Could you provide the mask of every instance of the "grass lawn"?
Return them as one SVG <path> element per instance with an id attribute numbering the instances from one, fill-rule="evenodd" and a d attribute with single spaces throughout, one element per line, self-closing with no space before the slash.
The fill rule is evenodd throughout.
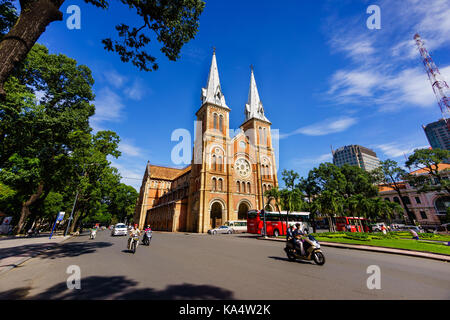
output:
<path id="1" fill-rule="evenodd" d="M 450 255 L 450 247 L 444 244 L 438 243 L 432 243 L 423 241 L 400 239 L 380 239 L 362 240 L 358 240 L 350 239 L 342 237 L 322 237 L 318 235 L 314 237 L 319 241 L 339 243 L 358 244 L 362 245 L 384 247 L 400 249 L 405 249 L 417 251 L 429 252 Z"/>

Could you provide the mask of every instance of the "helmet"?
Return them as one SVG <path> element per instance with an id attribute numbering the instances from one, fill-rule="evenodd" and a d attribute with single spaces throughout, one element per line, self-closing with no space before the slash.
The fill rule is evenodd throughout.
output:
<path id="1" fill-rule="evenodd" d="M 138 226 L 138 224 L 134 224 L 134 227 L 137 228 Z"/>

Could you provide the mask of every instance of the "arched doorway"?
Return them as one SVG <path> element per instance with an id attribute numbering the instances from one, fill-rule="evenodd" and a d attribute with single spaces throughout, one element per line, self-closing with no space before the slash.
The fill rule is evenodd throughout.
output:
<path id="1" fill-rule="evenodd" d="M 217 202 L 216 202 L 212 204 L 211 209 L 210 216 L 210 220 L 211 228 L 216 228 L 222 225 L 222 207 L 221 203 Z"/>
<path id="2" fill-rule="evenodd" d="M 247 220 L 247 215 L 250 208 L 249 209 L 249 205 L 245 202 L 243 202 L 239 204 L 238 211 L 238 220 Z"/>

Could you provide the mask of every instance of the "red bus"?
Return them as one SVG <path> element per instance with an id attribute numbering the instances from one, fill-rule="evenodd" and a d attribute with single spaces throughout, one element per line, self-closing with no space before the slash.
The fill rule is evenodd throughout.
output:
<path id="1" fill-rule="evenodd" d="M 266 211 L 265 214 L 267 235 L 276 237 L 280 235 L 286 235 L 287 226 L 286 225 L 286 217 L 287 213 L 286 211 L 276 212 L 272 212 Z M 264 210 L 249 210 L 247 218 L 247 232 L 254 234 L 264 234 Z M 292 224 L 300 223 L 302 231 L 309 233 L 311 230 L 309 221 L 309 212 L 290 212 L 288 216 L 289 221 L 289 225 Z"/>
<path id="2" fill-rule="evenodd" d="M 368 224 L 367 219 L 358 217 L 336 217 L 336 230 L 339 231 L 361 232 L 369 232 L 369 228 Z M 350 230 L 348 230 L 348 226 L 350 226 Z M 361 224 L 362 226 L 364 228 L 361 228 Z"/>

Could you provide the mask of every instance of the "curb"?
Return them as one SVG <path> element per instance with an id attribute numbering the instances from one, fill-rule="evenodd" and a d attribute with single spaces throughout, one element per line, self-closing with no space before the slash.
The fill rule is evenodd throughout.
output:
<path id="1" fill-rule="evenodd" d="M 6 273 L 12 269 L 22 264 L 27 261 L 40 255 L 41 253 L 40 251 L 39 253 L 31 254 L 30 256 L 26 257 L 11 265 L 4 269 L 5 270 L 0 271 L 0 276 Z M 74 237 L 75 236 L 71 235 L 66 239 L 65 239 L 60 242 L 55 244 L 56 246 Z M 51 249 L 48 247 L 43 250 L 44 251 Z"/>
<path id="2" fill-rule="evenodd" d="M 344 249 L 350 249 L 366 251 L 375 252 L 394 254 L 409 256 L 424 258 L 442 261 L 446 262 L 450 262 L 450 255 L 430 253 L 428 252 L 423 252 L 404 249 L 398 249 L 373 246 L 356 245 L 326 242 L 320 242 L 321 245 Z M 285 240 L 283 239 L 265 238 L 258 237 L 255 239 L 262 240 L 275 241 L 279 241 L 285 242 Z"/>

